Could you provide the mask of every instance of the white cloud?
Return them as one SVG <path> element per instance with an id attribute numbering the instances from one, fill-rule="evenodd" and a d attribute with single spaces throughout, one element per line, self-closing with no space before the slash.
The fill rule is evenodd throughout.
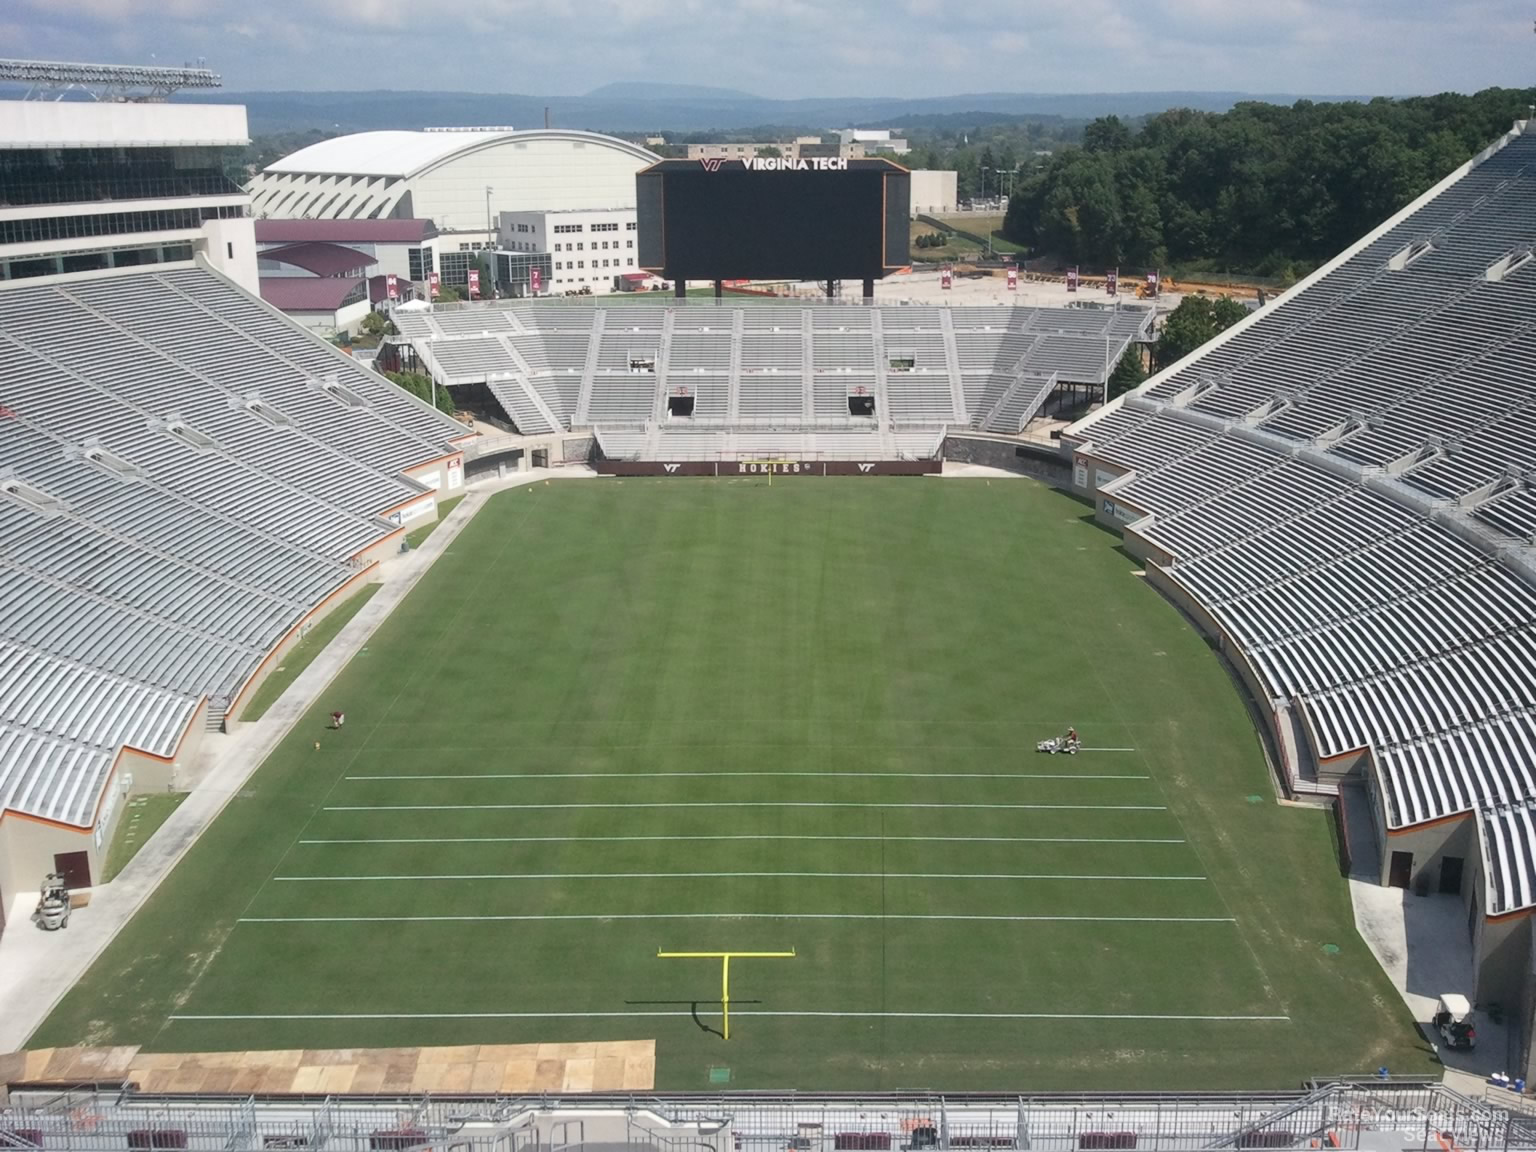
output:
<path id="1" fill-rule="evenodd" d="M 1512 0 L 972 0 L 959 4 L 938 0 L 474 0 L 470 3 L 412 4 L 391 0 L 52 0 L 12 0 L 10 55 L 127 62 L 205 58 L 232 89 L 424 87 L 572 96 L 611 81 L 641 79 L 735 87 L 770 96 L 933 95 L 975 91 L 1239 90 L 1260 93 L 1397 94 L 1525 83 L 1531 39 L 1528 8 Z"/>

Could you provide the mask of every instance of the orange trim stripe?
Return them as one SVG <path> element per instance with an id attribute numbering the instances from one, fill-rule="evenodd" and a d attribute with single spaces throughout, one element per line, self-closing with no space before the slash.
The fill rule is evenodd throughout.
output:
<path id="1" fill-rule="evenodd" d="M 1389 836 L 1399 836 L 1418 832 L 1438 826 L 1470 819 L 1472 812 L 1462 812 L 1399 828 L 1391 828 L 1387 830 Z"/>
<path id="2" fill-rule="evenodd" d="M 319 612 L 338 597 L 354 589 L 357 583 L 373 573 L 379 565 L 375 562 L 357 573 L 303 616 L 268 653 L 253 671 L 226 711 L 226 716 L 238 718 L 238 714 L 248 695 L 259 681 L 263 669 L 283 651 L 283 646 Z"/>

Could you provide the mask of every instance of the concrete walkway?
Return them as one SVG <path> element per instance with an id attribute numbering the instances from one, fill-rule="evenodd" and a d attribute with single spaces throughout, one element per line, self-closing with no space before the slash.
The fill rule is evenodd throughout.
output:
<path id="1" fill-rule="evenodd" d="M 1001 468 L 971 463 L 944 461 L 941 474 L 942 478 L 1028 479 L 1024 474 Z"/>
<path id="2" fill-rule="evenodd" d="M 233 734 L 207 737 L 204 753 L 206 767 L 192 793 L 111 883 L 93 890 L 89 905 L 74 910 L 67 930 L 41 932 L 29 921 L 37 895 L 19 896 L 7 916 L 8 929 L 0 939 L 0 1052 L 19 1050 L 65 994 L 72 987 L 272 751 L 492 495 L 506 489 L 556 478 L 593 477 L 591 469 L 568 467 L 557 472 L 529 472 L 475 484 L 419 549 L 383 560 L 375 575 L 382 586 L 257 722 L 237 725 Z"/>
<path id="3" fill-rule="evenodd" d="M 1476 1012 L 1477 1048 L 1470 1052 L 1455 1052 L 1445 1049 L 1430 1024 L 1440 994 L 1458 992 L 1473 1000 L 1474 964 L 1465 907 L 1458 895 L 1415 895 L 1407 890 L 1380 886 L 1374 879 L 1351 878 L 1349 884 L 1357 929 L 1411 1011 L 1426 1042 L 1437 1046 L 1437 1053 L 1444 1067 L 1481 1079 L 1494 1072 L 1513 1072 L 1519 1056 L 1515 1031 L 1504 1024 L 1494 1024 L 1485 1011 Z"/>

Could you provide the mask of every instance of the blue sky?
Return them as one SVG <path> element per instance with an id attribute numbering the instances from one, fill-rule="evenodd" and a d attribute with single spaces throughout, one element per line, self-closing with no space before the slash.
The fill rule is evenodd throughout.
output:
<path id="1" fill-rule="evenodd" d="M 232 89 L 422 88 L 573 96 L 615 80 L 649 80 L 740 88 L 765 96 L 929 96 L 981 91 L 1239 90 L 1247 92 L 1397 94 L 1529 85 L 1536 76 L 1533 6 L 1511 0 L 445 0 L 0 0 L 0 40 L 9 56 L 123 63 L 206 61 Z"/>

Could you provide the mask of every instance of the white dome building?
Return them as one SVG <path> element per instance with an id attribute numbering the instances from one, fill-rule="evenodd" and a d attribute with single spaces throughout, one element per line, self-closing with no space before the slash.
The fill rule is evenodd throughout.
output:
<path id="1" fill-rule="evenodd" d="M 635 174 L 659 158 L 642 147 L 602 134 L 562 130 L 474 129 L 367 132 L 339 137 L 306 147 L 268 166 L 250 185 L 253 213 L 257 218 L 347 220 L 412 218 L 431 219 L 441 232 L 487 234 L 490 220 L 501 212 L 632 208 L 635 203 Z"/>

